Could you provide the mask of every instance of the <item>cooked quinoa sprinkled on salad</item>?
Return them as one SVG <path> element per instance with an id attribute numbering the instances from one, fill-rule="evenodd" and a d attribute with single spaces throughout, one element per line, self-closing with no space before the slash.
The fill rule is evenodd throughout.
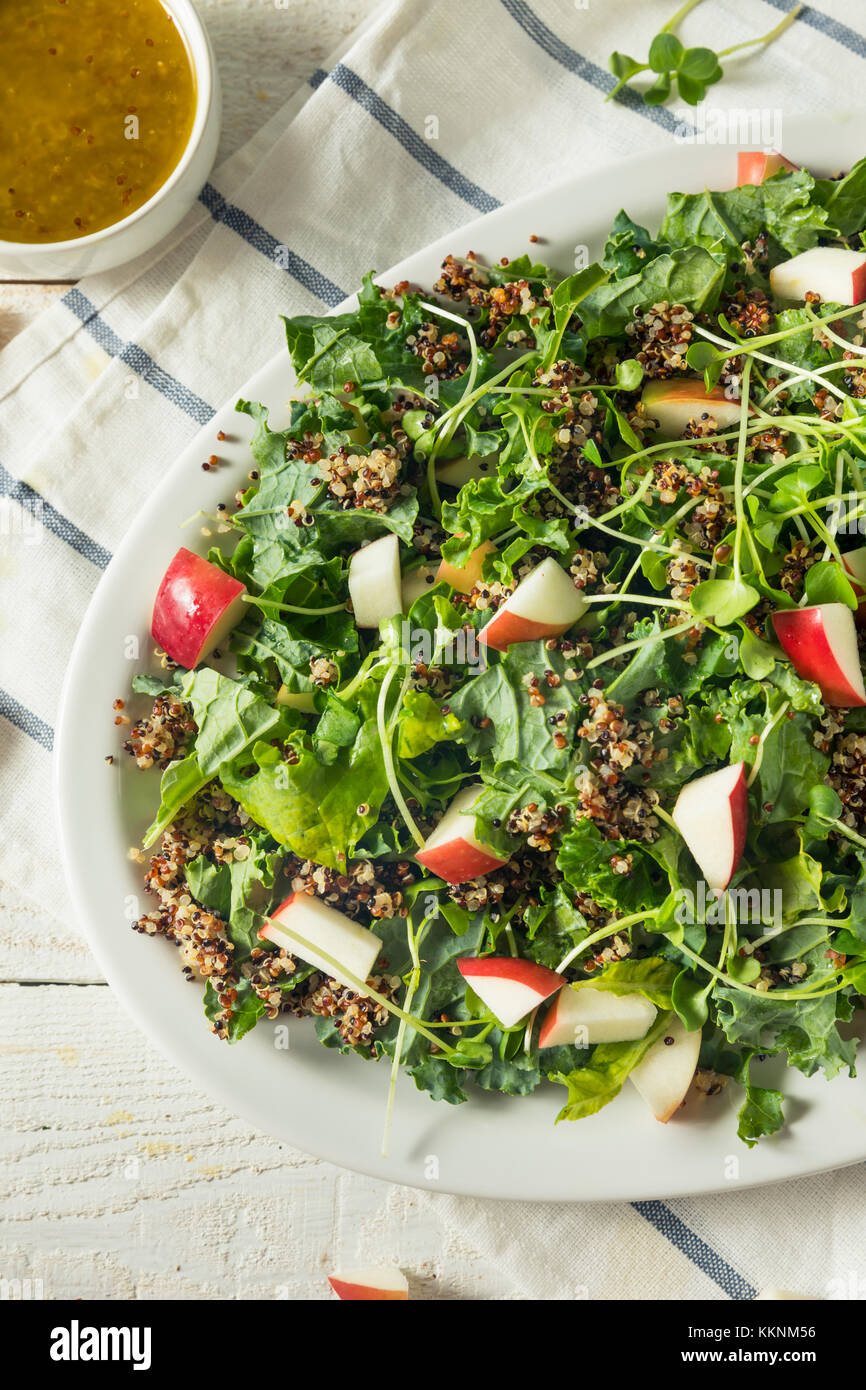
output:
<path id="1" fill-rule="evenodd" d="M 287 430 L 271 430 L 264 406 L 238 402 L 254 423 L 248 486 L 220 506 L 214 529 L 224 546 L 203 558 L 181 548 L 162 582 L 153 611 L 154 661 L 113 709 L 127 755 L 160 783 L 159 807 L 140 851 L 149 906 L 133 928 L 172 943 L 187 978 L 204 984 L 204 1013 L 213 1032 L 232 1044 L 266 1019 L 307 1017 L 326 1047 L 386 1061 L 439 1101 L 461 1103 L 478 1087 L 520 1097 L 548 1084 L 565 1089 L 560 1119 L 591 1116 L 633 1081 L 659 1120 L 734 1083 L 740 1090 L 739 1135 L 748 1145 L 784 1126 L 784 1096 L 754 1066 L 775 1053 L 807 1075 L 855 1068 L 850 1020 L 866 985 L 866 692 L 861 671 L 866 617 L 866 161 L 833 180 L 791 168 L 723 193 L 671 194 L 657 235 L 618 214 L 599 262 L 564 278 L 532 260 L 447 256 L 431 289 L 365 281 L 354 310 L 284 321 L 298 386 Z"/>

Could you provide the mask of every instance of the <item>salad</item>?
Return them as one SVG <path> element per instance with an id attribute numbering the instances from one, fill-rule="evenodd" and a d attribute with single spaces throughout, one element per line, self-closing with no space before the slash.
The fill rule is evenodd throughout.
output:
<path id="1" fill-rule="evenodd" d="M 134 928 L 173 942 L 189 979 L 204 981 L 204 1011 L 212 1031 L 232 1044 L 260 1024 L 304 1016 L 326 1047 L 383 1062 L 389 1111 L 400 1069 L 435 1100 L 460 1104 L 477 1088 L 519 1097 L 548 1086 L 569 1121 L 595 1114 L 632 1081 L 660 1121 L 730 1084 L 741 1091 L 738 1134 L 749 1145 L 783 1127 L 784 1095 L 758 1075 L 771 1053 L 807 1075 L 854 1072 L 856 1037 L 848 1024 L 866 987 L 866 693 L 860 667 L 866 609 L 866 159 L 843 178 L 818 179 L 778 156 L 743 156 L 737 188 L 671 196 L 654 234 L 619 212 L 599 261 L 562 278 L 527 254 L 492 265 L 448 255 L 433 286 L 365 283 L 352 310 L 284 321 L 298 385 L 287 430 L 272 429 L 264 405 L 237 403 L 254 422 L 248 485 L 206 522 L 218 542 L 206 557 L 179 549 L 154 599 L 155 664 L 132 682 L 149 703 L 124 745 L 141 768 L 161 768 L 158 806 L 138 857 L 153 903 Z"/>

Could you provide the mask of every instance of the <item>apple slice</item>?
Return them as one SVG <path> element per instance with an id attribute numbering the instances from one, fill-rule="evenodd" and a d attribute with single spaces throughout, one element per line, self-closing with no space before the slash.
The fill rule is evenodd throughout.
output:
<path id="1" fill-rule="evenodd" d="M 680 438 L 692 418 L 698 421 L 706 414 L 714 419 L 719 430 L 725 430 L 739 423 L 741 415 L 741 401 L 726 396 L 724 388 L 718 385 L 707 391 L 701 377 L 688 378 L 673 378 L 649 381 L 644 388 L 641 399 L 648 414 L 657 421 L 659 434 L 666 439 Z"/>
<path id="2" fill-rule="evenodd" d="M 223 642 L 230 632 L 245 616 L 247 609 L 242 597 L 246 592 L 245 586 L 216 565 L 182 547 L 173 558 L 160 584 L 153 607 L 151 631 L 154 640 L 172 660 L 189 669 L 193 669 Z"/>
<path id="3" fill-rule="evenodd" d="M 266 925 L 258 931 L 259 938 L 267 940 L 351 988 L 354 984 L 319 954 L 316 948 L 335 958 L 343 969 L 364 982 L 370 976 L 382 947 L 381 938 L 342 913 L 328 906 L 319 898 L 302 892 L 292 894 L 272 913 Z M 299 943 L 294 933 L 311 945 L 307 946 Z"/>
<path id="4" fill-rule="evenodd" d="M 671 816 L 703 874 L 708 887 L 716 892 L 726 888 L 736 868 L 744 848 L 748 823 L 748 799 L 746 769 L 744 762 L 738 762 L 690 781 L 681 789 Z"/>
<path id="5" fill-rule="evenodd" d="M 750 184 L 760 184 L 780 171 L 795 172 L 798 167 L 776 150 L 768 152 L 760 151 L 739 151 L 737 157 L 738 164 L 737 187 Z"/>
<path id="6" fill-rule="evenodd" d="M 841 554 L 842 562 L 859 602 L 858 607 L 854 614 L 855 624 L 861 625 L 866 622 L 866 547 L 861 547 L 855 550 Z"/>
<path id="7" fill-rule="evenodd" d="M 349 561 L 348 586 L 356 623 L 359 628 L 373 628 L 402 612 L 402 596 L 398 538 L 394 533 L 388 533 L 353 553 Z"/>
<path id="8" fill-rule="evenodd" d="M 783 299 L 804 300 L 807 292 L 817 293 L 824 301 L 853 306 L 866 300 L 866 252 L 836 247 L 815 247 L 776 265 L 770 272 L 770 285 L 774 294 Z"/>
<path id="9" fill-rule="evenodd" d="M 517 586 L 512 594 L 500 607 L 479 634 L 479 642 L 503 652 L 512 644 L 556 636 L 566 632 L 583 616 L 587 608 L 583 595 L 575 586 L 570 576 L 552 557 L 548 557 L 532 570 Z"/>
<path id="10" fill-rule="evenodd" d="M 408 1283 L 401 1270 L 392 1266 L 372 1266 L 358 1269 L 344 1274 L 328 1275 L 328 1282 L 341 1301 L 393 1300 L 408 1300 Z"/>
<path id="11" fill-rule="evenodd" d="M 275 703 L 286 708 L 290 708 L 305 713 L 311 713 L 315 711 L 314 692 L 310 691 L 291 692 L 283 683 L 277 693 Z"/>
<path id="12" fill-rule="evenodd" d="M 415 858 L 432 873 L 450 883 L 461 883 L 488 873 L 506 863 L 507 859 L 502 857 L 476 837 L 472 807 L 484 789 L 481 783 L 464 788 L 454 797 L 436 828 Z"/>
<path id="13" fill-rule="evenodd" d="M 702 1038 L 701 1028 L 689 1033 L 678 1016 L 673 1015 L 664 1035 L 652 1045 L 642 1060 L 630 1073 L 629 1077 L 658 1120 L 665 1124 L 681 1105 L 692 1081 L 697 1066 Z"/>
<path id="14" fill-rule="evenodd" d="M 543 1048 L 567 1044 L 581 1046 L 639 1039 L 645 1036 L 657 1014 L 657 1007 L 640 993 L 620 995 L 590 986 L 564 988 L 559 992 L 547 1012 L 539 1034 L 539 1047 Z"/>
<path id="15" fill-rule="evenodd" d="M 776 612 L 772 619 L 777 638 L 800 677 L 818 684 L 824 703 L 830 706 L 857 707 L 866 705 L 866 698 L 853 612 L 841 602 Z"/>
<path id="16" fill-rule="evenodd" d="M 430 566 L 423 564 L 405 573 L 401 582 L 402 608 L 403 613 L 408 612 L 414 602 L 433 587 L 436 581 L 436 575 Z"/>
<path id="17" fill-rule="evenodd" d="M 479 480 L 496 474 L 497 455 L 472 455 L 470 456 L 444 460 L 435 466 L 436 482 L 459 488 L 469 481 Z"/>
<path id="18" fill-rule="evenodd" d="M 754 1301 L 824 1301 L 811 1296 L 773 1286 L 768 1286 L 756 1295 Z"/>
<path id="19" fill-rule="evenodd" d="M 496 552 L 496 547 L 491 540 L 485 540 L 471 552 L 466 561 L 461 565 L 454 565 L 445 559 L 441 560 L 436 575 L 437 581 L 444 581 L 457 591 L 469 594 L 482 577 L 483 564 L 487 555 Z"/>
<path id="20" fill-rule="evenodd" d="M 564 985 L 563 976 L 532 961 L 515 957 L 498 957 L 488 956 L 483 958 L 463 957 L 457 960 L 458 970 L 481 1000 L 491 1011 L 505 1030 L 512 1027 Z"/>

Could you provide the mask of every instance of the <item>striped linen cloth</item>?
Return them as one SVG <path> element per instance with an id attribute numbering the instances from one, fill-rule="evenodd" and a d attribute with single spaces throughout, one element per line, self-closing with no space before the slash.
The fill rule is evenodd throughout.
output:
<path id="1" fill-rule="evenodd" d="M 276 314 L 322 312 L 353 291 L 371 265 L 381 270 L 449 229 L 549 182 L 670 141 L 677 117 L 666 108 L 646 108 L 630 94 L 606 106 L 608 52 L 617 47 L 641 56 L 675 0 L 647 0 L 641 5 L 583 0 L 406 0 L 384 5 L 341 55 L 212 176 L 193 212 L 168 244 L 132 265 L 82 281 L 0 354 L 0 819 L 0 876 L 37 902 L 46 920 L 70 918 L 52 831 L 52 739 L 60 687 L 70 648 L 90 595 L 137 510 L 179 451 L 251 372 L 280 350 Z M 661 1203 L 543 1207 L 428 1196 L 442 1216 L 513 1276 L 518 1298 L 749 1298 L 766 1282 L 839 1297 L 858 1296 L 866 1238 L 861 1167 L 775 1189 Z M 857 91 L 866 70 L 866 15 L 844 0 L 808 7 L 768 54 L 737 59 L 711 97 L 714 106 L 830 110 Z M 791 7 L 791 0 L 720 0 L 688 17 L 686 40 L 722 47 L 768 29 Z M 438 139 L 425 138 L 429 116 L 438 117 Z"/>

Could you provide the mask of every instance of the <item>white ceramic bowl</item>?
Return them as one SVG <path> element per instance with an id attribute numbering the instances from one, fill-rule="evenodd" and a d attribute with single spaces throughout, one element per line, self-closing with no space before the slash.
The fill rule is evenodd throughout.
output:
<path id="1" fill-rule="evenodd" d="M 166 181 L 148 201 L 125 218 L 101 230 L 79 238 L 57 242 L 33 244 L 0 240 L 0 274 L 8 277 L 41 279 L 76 279 L 84 275 L 108 270 L 147 252 L 174 229 L 194 203 L 207 178 L 215 158 L 221 127 L 221 102 L 218 73 L 210 42 L 191 0 L 162 0 L 184 37 L 196 78 L 196 110 L 191 133 L 183 154 Z"/>

